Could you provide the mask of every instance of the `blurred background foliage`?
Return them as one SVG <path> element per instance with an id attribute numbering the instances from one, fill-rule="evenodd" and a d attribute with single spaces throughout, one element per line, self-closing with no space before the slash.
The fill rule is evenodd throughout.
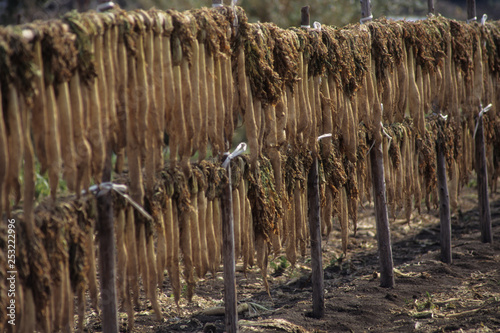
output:
<path id="1" fill-rule="evenodd" d="M 317 21 L 328 25 L 341 26 L 360 21 L 360 0 L 239 0 L 237 4 L 245 9 L 250 21 L 272 22 L 283 28 L 300 25 L 300 7 L 307 5 L 311 6 L 311 22 Z M 47 19 L 60 16 L 66 11 L 74 9 L 82 11 L 96 8 L 98 0 L 0 0 L 0 25 L 23 23 L 38 19 Z M 375 18 L 383 16 L 394 18 L 406 18 L 410 19 L 426 17 L 427 9 L 427 0 L 390 0 L 372 0 L 373 14 Z M 114 0 L 123 8 L 129 9 L 140 8 L 147 9 L 151 8 L 183 10 L 211 5 L 211 0 Z M 446 17 L 462 20 L 466 20 L 466 0 L 435 0 L 436 11 Z M 489 19 L 500 20 L 500 0 L 477 0 L 477 12 L 479 18 L 484 13 L 488 14 Z M 230 4 L 230 0 L 224 0 L 225 4 Z"/>

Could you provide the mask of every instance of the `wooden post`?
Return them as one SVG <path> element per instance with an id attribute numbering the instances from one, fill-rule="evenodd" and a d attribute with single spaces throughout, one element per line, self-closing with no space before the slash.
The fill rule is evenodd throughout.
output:
<path id="1" fill-rule="evenodd" d="M 450 214 L 449 195 L 446 174 L 444 146 L 445 139 L 444 138 L 444 134 L 440 129 L 436 142 L 437 164 L 437 174 L 440 205 L 440 233 L 441 255 L 441 260 L 446 263 L 451 264 L 452 262 L 451 233 L 451 223 Z M 440 119 L 440 122 L 445 121 Z"/>
<path id="2" fill-rule="evenodd" d="M 108 333 L 119 333 L 117 306 L 116 277 L 116 252 L 115 248 L 116 244 L 114 226 L 112 189 L 101 189 L 97 195 L 97 209 L 98 217 L 97 226 L 99 242 L 99 258 L 100 278 L 101 300 L 102 316 L 103 320 L 102 324 L 103 332 Z M 103 182 L 111 181 L 111 149 L 108 147 L 105 165 L 103 172 Z"/>
<path id="3" fill-rule="evenodd" d="M 360 0 L 361 6 L 361 23 L 367 22 L 372 20 L 371 4 L 371 0 Z"/>
<path id="4" fill-rule="evenodd" d="M 222 211 L 223 252 L 224 262 L 224 292 L 225 314 L 225 322 L 226 332 L 231 333 L 238 333 L 238 327 L 237 301 L 236 292 L 235 270 L 234 235 L 234 227 L 231 178 L 231 168 L 229 163 L 227 167 L 228 183 L 222 193 L 221 201 Z"/>
<path id="5" fill-rule="evenodd" d="M 305 6 L 301 8 L 301 27 L 306 28 L 306 27 L 310 27 L 310 8 L 309 6 Z"/>
<path id="6" fill-rule="evenodd" d="M 434 0 L 428 0 L 428 14 L 435 14 L 435 5 Z"/>
<path id="7" fill-rule="evenodd" d="M 477 21 L 476 8 L 476 1 L 474 0 L 467 0 L 467 22 Z"/>
<path id="8" fill-rule="evenodd" d="M 483 119 L 482 111 L 478 118 L 477 129 L 475 135 L 475 152 L 478 194 L 481 237 L 481 241 L 485 243 L 492 243 L 493 241 L 491 220 L 491 216 L 488 193 L 488 184 L 487 169 L 484 138 Z"/>
<path id="9" fill-rule="evenodd" d="M 374 197 L 375 210 L 376 214 L 376 224 L 378 245 L 379 257 L 381 269 L 381 287 L 392 288 L 395 283 L 394 279 L 392 254 L 390 233 L 387 208 L 385 180 L 383 160 L 383 154 L 381 141 L 376 141 L 370 152 L 370 158 L 372 174 L 372 178 Z"/>
<path id="10" fill-rule="evenodd" d="M 314 157 L 312 166 L 308 174 L 308 184 L 307 188 L 309 212 L 309 221 L 311 248 L 312 287 L 313 305 L 313 309 L 312 316 L 315 318 L 322 318 L 324 315 L 324 280 L 322 262 L 321 237 L 320 208 L 319 186 L 318 171 L 318 161 L 317 157 Z"/>

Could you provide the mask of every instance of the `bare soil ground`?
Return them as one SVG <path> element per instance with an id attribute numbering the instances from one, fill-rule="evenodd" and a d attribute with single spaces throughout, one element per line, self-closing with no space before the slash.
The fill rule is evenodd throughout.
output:
<path id="1" fill-rule="evenodd" d="M 325 287 L 325 316 L 321 319 L 310 318 L 309 313 L 312 309 L 312 289 L 310 281 L 310 260 L 306 255 L 293 270 L 283 258 L 275 258 L 269 269 L 269 280 L 272 298 L 265 292 L 259 270 L 252 268 L 245 277 L 242 272 L 237 272 L 238 300 L 244 309 L 239 316 L 240 332 L 500 332 L 500 194 L 493 194 L 490 198 L 494 241 L 493 245 L 480 243 L 476 188 L 463 189 L 459 202 L 461 208 L 452 215 L 452 230 L 453 264 L 449 265 L 440 262 L 439 231 L 439 212 L 435 209 L 421 215 L 415 215 L 409 225 L 403 220 L 391 218 L 391 231 L 396 280 L 396 288 L 388 289 L 379 287 L 377 246 L 375 232 L 373 206 L 360 209 L 357 235 L 350 238 L 347 258 L 341 255 L 339 230 L 335 230 L 323 248 Z M 174 304 L 167 275 L 164 281 L 164 293 L 159 297 L 164 317 L 162 321 L 156 321 L 149 302 L 143 299 L 143 307 L 136 309 L 135 332 L 224 332 L 224 315 L 207 315 L 203 311 L 209 308 L 223 305 L 223 280 L 221 271 L 217 276 L 199 281 L 193 301 L 189 304 L 183 299 L 179 310 Z M 101 332 L 100 318 L 94 313 L 88 312 L 85 325 L 87 332 Z M 127 331 L 127 321 L 125 312 L 120 312 L 120 326 L 122 331 Z"/>

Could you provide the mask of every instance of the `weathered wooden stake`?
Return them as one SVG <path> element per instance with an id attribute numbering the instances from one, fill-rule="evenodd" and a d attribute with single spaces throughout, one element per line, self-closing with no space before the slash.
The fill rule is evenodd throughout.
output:
<path id="1" fill-rule="evenodd" d="M 477 128 L 475 135 L 475 156 L 476 162 L 477 184 L 478 191 L 479 211 L 481 235 L 481 241 L 485 243 L 492 243 L 493 241 L 491 219 L 491 215 L 489 203 L 488 190 L 487 164 L 486 159 L 484 138 L 483 119 L 482 113 L 479 114 Z"/>
<path id="2" fill-rule="evenodd" d="M 380 283 L 381 287 L 392 288 L 395 283 L 393 269 L 393 263 L 391 243 L 390 233 L 387 208 L 385 180 L 383 158 L 382 143 L 376 141 L 370 152 L 370 157 L 374 198 L 376 221 L 377 236 L 378 244 L 379 258 L 381 269 L 381 281 Z"/>
<path id="3" fill-rule="evenodd" d="M 309 6 L 305 6 L 301 8 L 301 27 L 310 27 L 310 8 Z"/>
<path id="4" fill-rule="evenodd" d="M 226 332 L 231 333 L 238 333 L 238 325 L 237 302 L 236 290 L 234 240 L 234 227 L 231 178 L 231 168 L 229 163 L 227 167 L 228 183 L 222 193 L 221 201 L 222 211 L 223 252 L 224 262 L 224 291 L 225 313 L 225 322 Z"/>
<path id="5" fill-rule="evenodd" d="M 361 22 L 367 22 L 372 20 L 371 4 L 371 0 L 360 0 L 361 6 Z"/>
<path id="6" fill-rule="evenodd" d="M 435 4 L 434 0 L 428 0 L 428 14 L 435 14 Z"/>
<path id="7" fill-rule="evenodd" d="M 309 211 L 309 221 L 311 248 L 311 257 L 313 300 L 313 309 L 312 316 L 315 318 L 322 318 L 324 315 L 324 282 L 322 262 L 321 239 L 320 206 L 319 188 L 318 169 L 318 161 L 317 157 L 314 157 L 312 166 L 308 174 L 308 184 L 307 188 Z"/>
<path id="8" fill-rule="evenodd" d="M 102 316 L 103 320 L 102 325 L 104 333 L 119 333 L 117 306 L 116 277 L 116 252 L 115 248 L 116 244 L 114 225 L 112 193 L 112 189 L 101 189 L 97 195 L 97 207 L 98 217 L 97 226 L 99 242 L 99 258 L 100 280 Z M 108 147 L 107 152 L 105 167 L 103 171 L 103 182 L 107 182 L 111 180 L 111 149 Z"/>
<path id="9" fill-rule="evenodd" d="M 452 262 L 451 235 L 451 223 L 450 212 L 449 195 L 446 174 L 444 146 L 444 134 L 440 130 L 438 136 L 436 143 L 437 163 L 437 174 L 440 205 L 440 233 L 441 255 L 441 260 L 446 263 L 451 264 Z M 437 121 L 443 121 L 442 119 Z"/>
<path id="10" fill-rule="evenodd" d="M 474 0 L 467 0 L 467 22 L 477 21 L 476 8 L 476 1 Z"/>

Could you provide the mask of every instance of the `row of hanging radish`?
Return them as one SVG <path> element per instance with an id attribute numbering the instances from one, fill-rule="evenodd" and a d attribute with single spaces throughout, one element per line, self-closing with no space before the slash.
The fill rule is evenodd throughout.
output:
<path id="1" fill-rule="evenodd" d="M 241 260 L 245 271 L 256 264 L 261 269 L 266 287 L 268 255 L 284 253 L 294 266 L 298 255 L 305 256 L 308 244 L 306 175 L 312 153 L 320 157 L 322 232 L 327 238 L 338 220 L 343 252 L 347 251 L 349 234 L 356 230 L 358 204 L 371 199 L 371 182 L 367 154 L 374 140 L 382 140 L 388 201 L 393 216 L 411 219 L 413 209 L 436 202 L 434 144 L 436 137 L 433 112 L 440 111 L 450 116 L 447 121 L 448 134 L 454 136 L 446 147 L 452 205 L 456 206 L 458 194 L 474 167 L 472 138 L 479 104 L 494 103 L 487 124 L 490 175 L 496 170 L 493 151 L 498 125 L 495 107 L 500 104 L 498 53 L 492 40 L 499 42 L 499 24 L 469 25 L 439 18 L 430 19 L 425 26 L 441 29 L 440 51 L 429 61 L 412 37 L 400 32 L 395 40 L 376 40 L 391 31 L 400 31 L 423 23 L 381 21 L 343 28 L 303 29 L 281 29 L 269 24 L 248 24 L 243 10 L 224 7 L 218 11 L 205 9 L 183 12 L 143 11 L 71 14 L 60 20 L 23 26 L 24 32 L 8 28 L 2 30 L 7 45 L 20 45 L 31 61 L 34 69 L 31 90 L 22 90 L 15 80 L 2 80 L 2 110 L 0 120 L 0 212 L 7 212 L 22 199 L 26 234 L 19 234 L 19 241 L 38 245 L 40 234 L 59 215 L 58 186 L 63 179 L 69 191 L 80 196 L 81 190 L 101 181 L 107 153 L 115 153 L 114 170 L 128 185 L 131 198 L 143 207 L 147 203 L 154 221 L 149 221 L 129 205 L 115 199 L 115 220 L 119 298 L 127 312 L 130 330 L 134 324 L 134 307 L 139 306 L 140 283 L 158 318 L 162 317 L 157 297 L 167 277 L 177 305 L 185 283 L 187 299 L 193 298 L 197 279 L 216 274 L 221 265 L 222 225 L 220 197 L 208 178 L 218 172 L 222 153 L 230 149 L 236 129 L 242 122 L 250 151 L 249 158 L 237 159 L 240 164 L 233 186 L 233 202 L 236 260 Z M 26 277 L 20 283 L 19 316 L 27 319 L 21 331 L 35 327 L 44 332 L 73 327 L 73 294 L 78 297 L 79 331 L 83 330 L 84 292 L 88 288 L 93 307 L 98 310 L 98 290 L 93 217 L 68 208 L 64 214 L 88 221 L 75 227 L 87 249 L 80 272 L 85 281 L 76 284 L 69 265 L 75 254 L 64 247 L 61 261 L 50 267 L 50 297 L 42 299 Z M 47 176 L 53 202 L 34 213 L 35 162 Z M 464 72 L 458 38 L 450 32 L 450 26 L 469 32 L 472 43 L 469 70 Z M 390 51 L 382 56 L 371 50 L 376 41 Z M 16 51 L 7 52 L 6 60 L 16 69 Z M 390 42 L 401 46 L 400 53 L 391 55 Z M 50 257 L 52 250 L 42 244 L 36 248 Z M 63 312 L 55 311 L 56 304 L 68 304 Z M 332 137 L 318 141 L 318 136 L 331 132 Z M 240 26 L 232 26 L 235 12 Z M 7 298 L 1 292 L 0 303 L 6 304 Z M 11 75 L 28 75 L 13 69 Z M 290 68 L 277 68 L 285 62 Z M 6 263 L 2 250 L 0 263 Z"/>

